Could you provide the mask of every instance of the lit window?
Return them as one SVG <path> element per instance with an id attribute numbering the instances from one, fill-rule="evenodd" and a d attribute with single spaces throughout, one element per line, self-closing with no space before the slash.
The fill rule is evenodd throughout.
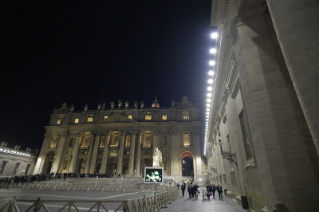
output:
<path id="1" fill-rule="evenodd" d="M 190 134 L 188 133 L 183 133 L 183 146 L 185 147 L 189 147 L 190 145 Z"/>
<path id="2" fill-rule="evenodd" d="M 104 116 L 104 119 L 107 119 L 108 117 L 109 116 Z"/>
<path id="3" fill-rule="evenodd" d="M 189 120 L 189 112 L 187 111 L 182 112 L 183 116 L 182 117 L 183 120 Z"/>
<path id="4" fill-rule="evenodd" d="M 57 124 L 61 124 L 63 121 L 64 117 L 62 116 L 58 118 L 57 123 Z"/>
<path id="5" fill-rule="evenodd" d="M 167 120 L 167 115 L 162 115 L 162 120 Z"/>
<path id="6" fill-rule="evenodd" d="M 88 117 L 87 120 L 87 122 L 93 122 L 93 117 Z"/>
<path id="7" fill-rule="evenodd" d="M 128 151 L 125 153 L 128 155 L 131 153 Z"/>
<path id="8" fill-rule="evenodd" d="M 152 120 L 152 115 L 145 115 L 145 120 Z"/>
<path id="9" fill-rule="evenodd" d="M 74 123 L 79 123 L 79 118 L 76 118 L 74 121 Z"/>
<path id="10" fill-rule="evenodd" d="M 132 115 L 128 115 L 128 118 L 131 119 L 132 119 Z"/>

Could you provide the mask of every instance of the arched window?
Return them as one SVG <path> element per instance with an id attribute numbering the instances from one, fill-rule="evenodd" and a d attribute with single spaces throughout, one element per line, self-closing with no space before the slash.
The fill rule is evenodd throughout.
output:
<path id="1" fill-rule="evenodd" d="M 91 139 L 92 135 L 90 134 L 84 134 L 82 137 L 82 142 L 81 147 L 89 147 L 91 142 Z"/>
<path id="2" fill-rule="evenodd" d="M 189 120 L 189 111 L 183 111 L 182 114 L 182 120 Z"/>

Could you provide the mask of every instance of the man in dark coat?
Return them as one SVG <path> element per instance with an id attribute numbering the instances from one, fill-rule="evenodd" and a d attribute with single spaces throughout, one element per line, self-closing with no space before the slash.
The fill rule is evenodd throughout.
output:
<path id="1" fill-rule="evenodd" d="M 222 194 L 222 190 L 223 192 L 222 186 L 219 184 L 216 188 L 217 191 L 219 195 L 219 199 L 223 199 Z"/>
<path id="2" fill-rule="evenodd" d="M 185 188 L 185 184 L 182 184 L 181 188 L 183 197 L 184 197 Z"/>
<path id="3" fill-rule="evenodd" d="M 214 199 L 215 197 L 215 195 L 216 187 L 213 183 L 210 187 L 210 192 L 212 193 L 213 197 Z"/>
<path id="4" fill-rule="evenodd" d="M 192 184 L 191 184 L 188 186 L 189 198 L 192 198 L 192 194 L 193 190 L 192 192 L 193 188 Z"/>

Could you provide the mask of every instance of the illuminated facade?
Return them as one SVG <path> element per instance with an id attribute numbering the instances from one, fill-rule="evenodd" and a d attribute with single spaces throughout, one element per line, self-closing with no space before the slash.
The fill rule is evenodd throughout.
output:
<path id="1" fill-rule="evenodd" d="M 33 153 L 31 153 L 31 149 L 27 147 L 26 151 L 20 150 L 20 146 L 16 144 L 15 148 L 11 148 L 7 147 L 7 142 L 2 142 L 0 148 L 0 177 L 8 177 L 15 176 L 28 175 L 32 174 L 32 173 L 34 169 L 37 157 L 37 155 Z"/>
<path id="2" fill-rule="evenodd" d="M 213 67 L 209 72 L 211 81 L 208 89 L 207 100 L 205 154 L 208 160 L 207 179 L 216 184 L 222 184 L 227 190 L 228 196 L 235 199 L 246 208 L 251 208 L 256 211 L 289 211 L 279 208 L 281 202 L 286 205 L 290 212 L 311 211 L 318 211 L 319 205 L 318 199 L 319 193 L 319 159 L 318 155 L 319 121 L 319 74 L 319 47 L 318 33 L 319 29 L 319 5 L 317 1 L 308 0 L 302 1 L 293 0 L 289 1 L 267 0 L 254 1 L 212 0 L 212 25 L 217 28 L 212 37 L 215 41 L 212 45 L 212 61 L 208 63 Z"/>
<path id="3" fill-rule="evenodd" d="M 202 160 L 201 154 L 200 135 L 201 122 L 199 118 L 200 112 L 196 105 L 189 101 L 187 97 L 183 97 L 180 103 L 171 102 L 171 107 L 161 108 L 156 98 L 151 107 L 145 107 L 143 101 L 138 105 L 136 101 L 133 108 L 129 107 L 129 103 L 125 101 L 124 108 L 122 102 L 118 100 L 118 107 L 115 107 L 114 102 L 110 103 L 111 108 L 105 108 L 105 104 L 99 104 L 97 110 L 88 110 L 87 104 L 82 111 L 77 112 L 65 104 L 59 109 L 54 110 L 49 126 L 46 126 L 46 133 L 34 173 L 69 173 L 92 174 L 98 173 L 106 176 L 119 175 L 126 177 L 139 177 L 143 175 L 144 167 L 152 166 L 153 155 L 155 148 L 160 149 L 162 156 L 160 166 L 164 168 L 164 173 L 167 178 L 178 180 L 189 179 L 193 176 L 195 181 L 203 179 Z"/>

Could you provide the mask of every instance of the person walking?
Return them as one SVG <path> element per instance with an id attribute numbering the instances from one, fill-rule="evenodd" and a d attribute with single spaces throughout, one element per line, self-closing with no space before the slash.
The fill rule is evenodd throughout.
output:
<path id="1" fill-rule="evenodd" d="M 211 192 L 214 199 L 215 199 L 215 195 L 216 187 L 214 184 L 211 184 L 210 188 L 210 192 Z"/>
<path id="2" fill-rule="evenodd" d="M 185 184 L 182 184 L 181 188 L 183 197 L 184 197 L 185 188 Z"/>
<path id="3" fill-rule="evenodd" d="M 177 187 L 179 191 L 179 183 L 177 183 Z"/>
<path id="4" fill-rule="evenodd" d="M 219 184 L 216 189 L 217 189 L 217 191 L 219 195 L 219 199 L 223 199 L 222 194 L 222 190 L 223 192 L 222 186 Z"/>
<path id="5" fill-rule="evenodd" d="M 192 184 L 191 183 L 188 187 L 189 196 L 190 200 L 192 198 L 192 194 L 193 190 Z"/>

